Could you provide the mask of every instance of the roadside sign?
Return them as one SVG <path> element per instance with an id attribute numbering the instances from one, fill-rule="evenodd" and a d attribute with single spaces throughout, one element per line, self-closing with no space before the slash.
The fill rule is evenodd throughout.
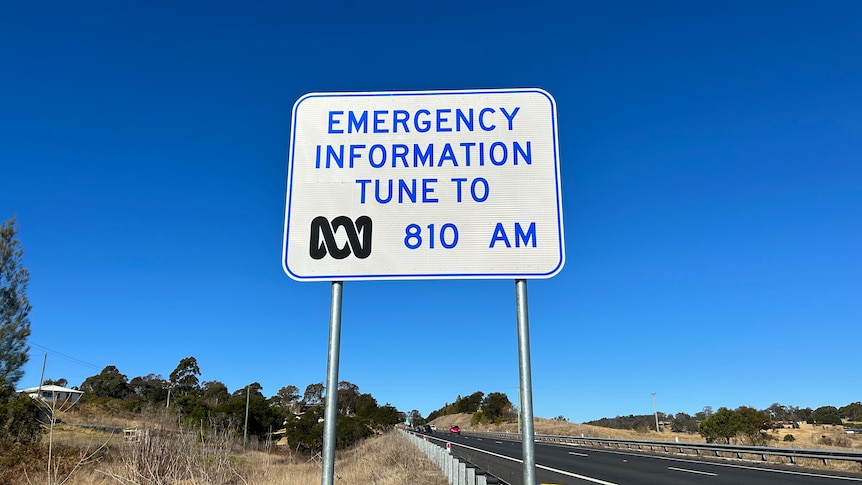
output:
<path id="1" fill-rule="evenodd" d="M 302 281 L 499 278 L 548 278 L 560 272 L 565 261 L 556 104 L 550 93 L 534 88 L 447 91 L 411 91 L 340 93 L 310 93 L 299 98 L 293 107 L 289 155 L 282 266 L 291 278 Z"/>

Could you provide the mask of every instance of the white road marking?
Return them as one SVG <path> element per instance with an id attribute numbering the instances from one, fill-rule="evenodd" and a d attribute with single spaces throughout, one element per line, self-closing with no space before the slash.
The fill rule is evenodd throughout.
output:
<path id="1" fill-rule="evenodd" d="M 582 480 L 601 485 L 620 485 L 616 483 L 605 481 L 591 477 L 585 476 L 538 464 L 536 464 L 536 468 L 542 469 Z M 523 460 L 518 459 L 504 455 L 461 444 L 459 446 L 486 454 L 518 463 L 523 463 Z"/>
<path id="2" fill-rule="evenodd" d="M 642 453 L 635 453 L 595 448 L 593 452 L 651 458 L 655 459 L 700 465 L 705 465 L 729 468 L 743 469 L 762 472 L 780 474 L 818 478 L 823 478 L 856 482 L 862 482 L 862 478 L 809 472 L 767 468 L 729 463 L 706 461 L 699 461 L 688 459 L 672 457 L 667 457 Z"/>
<path id="3" fill-rule="evenodd" d="M 717 476 L 717 474 L 713 473 L 695 470 L 681 468 L 673 467 L 668 467 L 669 470 L 683 472 L 703 475 L 712 476 Z"/>
<path id="4" fill-rule="evenodd" d="M 574 452 L 570 452 L 567 454 L 571 455 L 584 457 L 588 457 L 588 455 L 583 453 Z"/>
<path id="5" fill-rule="evenodd" d="M 546 466 L 537 464 L 535 468 L 539 468 L 556 473 L 568 476 L 582 480 L 594 483 L 601 485 L 618 485 L 618 484 L 582 475 L 577 474 L 562 470 L 553 468 Z"/>

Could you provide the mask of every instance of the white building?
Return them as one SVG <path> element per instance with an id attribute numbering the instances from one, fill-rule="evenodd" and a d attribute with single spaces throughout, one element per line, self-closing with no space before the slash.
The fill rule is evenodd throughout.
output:
<path id="1" fill-rule="evenodd" d="M 49 404 L 72 405 L 78 402 L 84 391 L 75 390 L 54 385 L 45 385 L 43 386 L 24 389 L 17 391 L 20 393 L 25 393 L 34 399 L 40 399 Z"/>

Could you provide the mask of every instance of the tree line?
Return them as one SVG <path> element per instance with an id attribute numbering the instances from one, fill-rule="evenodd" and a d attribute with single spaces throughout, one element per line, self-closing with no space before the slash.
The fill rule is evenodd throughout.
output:
<path id="1" fill-rule="evenodd" d="M 430 413 L 426 421 L 432 421 L 438 417 L 446 415 L 466 413 L 471 414 L 471 424 L 498 424 L 504 422 L 514 422 L 517 418 L 516 411 L 506 394 L 499 392 L 491 392 L 486 396 L 481 390 L 463 397 L 459 395 L 452 404 L 447 403 L 441 408 Z"/>
<path id="2" fill-rule="evenodd" d="M 254 382 L 230 392 L 225 384 L 217 380 L 200 382 L 201 371 L 195 358 L 191 356 L 181 360 L 166 380 L 156 373 L 129 379 L 114 366 L 107 366 L 98 374 L 86 378 L 78 389 L 84 392 L 80 403 L 118 407 L 129 412 L 141 412 L 147 409 L 165 407 L 176 411 L 183 420 L 189 423 L 205 423 L 262 440 L 283 429 L 290 445 L 297 450 L 312 453 L 322 450 L 323 423 L 323 407 L 326 390 L 322 382 L 307 385 L 303 394 L 293 385 L 284 386 L 268 399 L 262 392 L 263 388 L 258 382 Z M 337 447 L 344 448 L 379 431 L 403 421 L 405 415 L 389 404 L 381 405 L 370 393 L 361 393 L 357 385 L 346 381 L 340 381 L 337 388 L 338 398 Z"/>
<path id="3" fill-rule="evenodd" d="M 728 443 L 735 438 L 752 445 L 764 444 L 768 439 L 763 432 L 772 428 L 785 426 L 798 427 L 798 423 L 825 425 L 841 425 L 845 422 L 862 422 L 862 403 L 854 402 L 840 408 L 833 406 L 822 406 L 815 409 L 790 406 L 774 403 L 765 409 L 759 410 L 746 406 L 741 406 L 733 410 L 723 407 L 714 412 L 711 406 L 707 406 L 693 416 L 686 413 L 666 414 L 658 411 L 657 416 L 660 423 L 670 424 L 670 431 L 699 434 L 708 442 L 719 442 Z M 592 425 L 621 429 L 627 429 L 644 431 L 655 430 L 656 414 L 619 416 L 613 418 L 604 418 L 584 423 Z"/>

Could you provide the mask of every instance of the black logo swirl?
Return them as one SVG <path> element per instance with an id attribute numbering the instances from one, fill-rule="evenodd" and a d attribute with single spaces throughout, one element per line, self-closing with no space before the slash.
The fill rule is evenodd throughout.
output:
<path id="1" fill-rule="evenodd" d="M 356 219 L 355 226 L 351 219 L 345 216 L 338 216 L 331 221 L 321 215 L 312 220 L 311 224 L 310 245 L 310 256 L 316 260 L 322 259 L 328 254 L 339 260 L 348 257 L 352 253 L 359 259 L 367 258 L 371 253 L 372 220 L 367 216 L 362 216 Z M 343 247 L 338 247 L 335 238 L 335 234 L 341 228 L 345 229 L 348 241 Z M 319 241 L 322 235 L 323 241 Z M 362 237 L 360 242 L 360 233 Z"/>

